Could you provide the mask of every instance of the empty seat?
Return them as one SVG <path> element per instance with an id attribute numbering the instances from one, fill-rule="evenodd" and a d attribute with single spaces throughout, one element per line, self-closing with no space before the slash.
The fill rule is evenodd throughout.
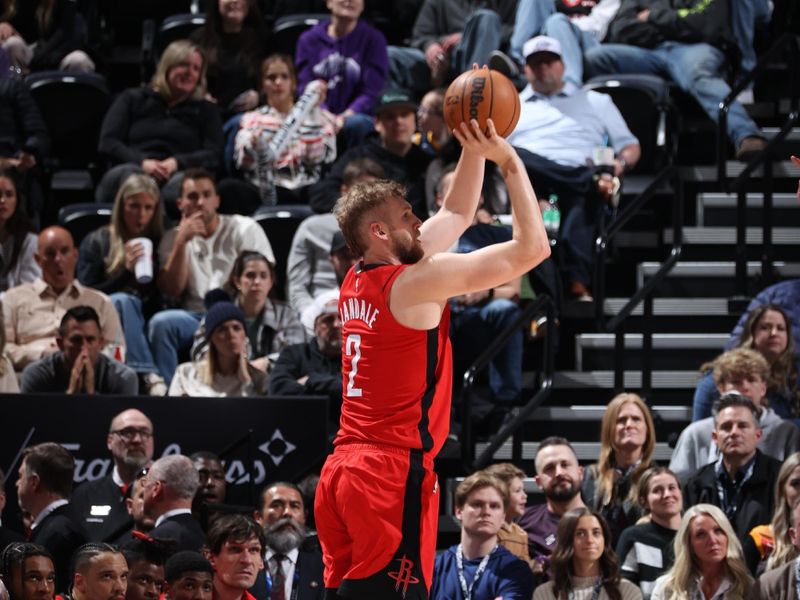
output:
<path id="1" fill-rule="evenodd" d="M 159 27 L 155 36 L 154 55 L 154 60 L 157 61 L 166 47 L 173 42 L 182 39 L 188 39 L 193 32 L 205 25 L 205 15 L 187 13 L 168 16 Z"/>
<path id="2" fill-rule="evenodd" d="M 98 138 L 103 119 L 110 104 L 111 97 L 104 77 L 95 73 L 77 74 L 55 71 L 48 71 L 31 74 L 26 78 L 26 82 L 47 126 L 52 142 L 50 167 L 56 169 L 80 168 L 87 169 L 95 165 L 98 158 Z"/>
<path id="3" fill-rule="evenodd" d="M 273 46 L 276 52 L 284 53 L 294 57 L 298 40 L 301 34 L 308 29 L 316 25 L 323 20 L 329 17 L 329 14 L 323 13 L 309 13 L 305 14 L 296 14 L 283 16 L 277 19 L 273 28 Z"/>
<path id="4" fill-rule="evenodd" d="M 113 205 L 109 203 L 96 203 L 79 203 L 65 206 L 60 209 L 58 215 L 58 223 L 72 234 L 76 248 L 81 242 L 89 233 L 100 227 L 110 223 Z"/>
<path id="5" fill-rule="evenodd" d="M 302 221 L 314 212 L 306 205 L 278 205 L 261 208 L 252 216 L 261 226 L 270 242 L 276 261 L 276 281 L 273 287 L 275 296 L 280 299 L 286 299 L 286 267 L 292 240 L 297 229 Z"/>
<path id="6" fill-rule="evenodd" d="M 658 171 L 674 157 L 673 138 L 671 134 L 670 118 L 672 113 L 668 82 L 656 76 L 638 74 L 634 75 L 617 74 L 592 77 L 583 88 L 609 94 L 620 111 L 632 133 L 638 138 L 642 149 L 642 156 L 634 172 L 639 173 L 653 173 Z"/>

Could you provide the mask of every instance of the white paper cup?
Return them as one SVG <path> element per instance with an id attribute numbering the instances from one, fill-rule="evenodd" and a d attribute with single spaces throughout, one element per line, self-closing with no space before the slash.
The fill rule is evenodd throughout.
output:
<path id="1" fill-rule="evenodd" d="M 153 261 L 152 257 L 153 245 L 151 239 L 144 237 L 131 239 L 131 242 L 141 244 L 145 251 L 135 264 L 134 269 L 136 279 L 139 284 L 149 284 L 153 279 Z"/>

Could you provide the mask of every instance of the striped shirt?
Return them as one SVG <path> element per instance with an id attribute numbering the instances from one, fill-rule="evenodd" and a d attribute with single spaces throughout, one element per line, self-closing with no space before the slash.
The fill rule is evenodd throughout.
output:
<path id="1" fill-rule="evenodd" d="M 624 530 L 621 535 L 617 547 L 617 553 L 622 562 L 620 571 L 621 576 L 639 586 L 645 600 L 649 599 L 654 588 L 656 579 L 667 571 L 674 563 L 673 542 L 676 531 L 651 522 L 639 525 L 635 525 Z"/>

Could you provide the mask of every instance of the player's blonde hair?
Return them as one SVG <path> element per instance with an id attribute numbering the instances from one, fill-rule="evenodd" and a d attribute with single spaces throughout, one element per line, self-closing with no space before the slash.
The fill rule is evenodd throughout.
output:
<path id="1" fill-rule="evenodd" d="M 365 215 L 380 207 L 391 197 L 405 198 L 406 191 L 404 186 L 398 182 L 387 180 L 379 180 L 356 183 L 338 200 L 334 208 L 334 214 L 347 244 L 355 256 L 362 257 L 366 249 L 363 228 Z"/>

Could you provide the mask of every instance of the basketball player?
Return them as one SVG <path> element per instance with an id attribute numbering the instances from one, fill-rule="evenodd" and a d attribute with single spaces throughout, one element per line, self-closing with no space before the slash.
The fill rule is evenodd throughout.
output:
<path id="1" fill-rule="evenodd" d="M 343 398 L 340 426 L 334 450 L 323 469 L 316 497 L 316 520 L 325 563 L 326 598 L 384 599 L 426 599 L 431 584 L 439 503 L 438 482 L 431 466 L 448 433 L 452 374 L 447 301 L 450 296 L 489 290 L 532 269 L 549 255 L 549 247 L 535 195 L 523 165 L 511 145 L 498 135 L 491 120 L 487 137 L 474 121 L 454 133 L 463 147 L 453 183 L 440 211 L 423 224 L 412 212 L 401 185 L 386 181 L 357 184 L 340 199 L 334 211 L 346 241 L 360 261 L 349 271 L 341 287 L 339 315 L 342 322 Z M 445 252 L 472 222 L 478 204 L 486 159 L 496 162 L 503 174 L 513 207 L 513 240 L 464 254 Z"/>

